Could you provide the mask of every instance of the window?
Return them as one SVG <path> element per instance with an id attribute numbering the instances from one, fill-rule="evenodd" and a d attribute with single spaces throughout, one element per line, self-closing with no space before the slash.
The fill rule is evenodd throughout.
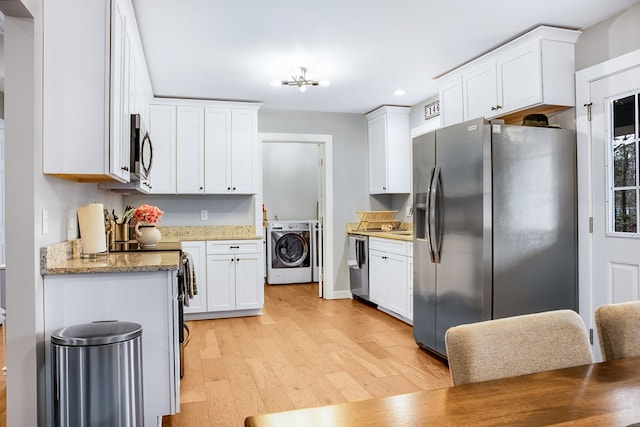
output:
<path id="1" fill-rule="evenodd" d="M 633 234 L 638 236 L 638 202 L 640 189 L 637 166 L 639 145 L 638 126 L 638 111 L 640 106 L 638 92 L 611 100 L 610 109 L 611 127 L 609 149 L 609 195 L 608 199 L 609 219 L 609 231 L 612 233 L 629 235 Z"/>

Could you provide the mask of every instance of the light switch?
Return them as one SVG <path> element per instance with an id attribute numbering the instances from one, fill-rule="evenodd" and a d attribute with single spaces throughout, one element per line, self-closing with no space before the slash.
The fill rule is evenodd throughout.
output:
<path id="1" fill-rule="evenodd" d="M 201 210 L 200 213 L 200 217 L 201 221 L 205 221 L 208 220 L 208 210 Z"/>
<path id="2" fill-rule="evenodd" d="M 42 212 L 42 235 L 47 235 L 48 233 L 48 211 L 45 209 L 43 209 Z"/>

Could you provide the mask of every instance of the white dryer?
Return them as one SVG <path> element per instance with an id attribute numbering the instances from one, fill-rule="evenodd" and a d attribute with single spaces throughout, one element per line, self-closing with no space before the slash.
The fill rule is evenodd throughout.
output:
<path id="1" fill-rule="evenodd" d="M 278 222 L 270 222 L 267 231 L 267 284 L 307 283 L 311 282 L 312 277 L 310 221 L 280 221 Z"/>

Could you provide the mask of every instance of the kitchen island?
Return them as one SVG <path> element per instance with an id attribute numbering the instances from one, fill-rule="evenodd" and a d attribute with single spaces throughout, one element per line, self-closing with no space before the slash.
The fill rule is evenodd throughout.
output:
<path id="1" fill-rule="evenodd" d="M 44 295 L 43 340 L 45 344 L 45 358 L 47 407 L 50 414 L 53 407 L 50 338 L 52 332 L 57 328 L 94 321 L 109 320 L 131 321 L 142 325 L 142 353 L 144 409 L 145 425 L 161 425 L 162 416 L 179 412 L 179 389 L 180 379 L 178 301 L 178 284 L 177 275 L 181 262 L 180 251 L 110 253 L 94 259 L 79 259 L 79 241 L 73 241 L 41 248 L 41 273 L 44 279 Z"/>

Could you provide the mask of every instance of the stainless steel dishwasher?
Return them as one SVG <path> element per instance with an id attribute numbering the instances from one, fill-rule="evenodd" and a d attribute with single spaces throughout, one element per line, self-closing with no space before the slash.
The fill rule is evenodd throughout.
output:
<path id="1" fill-rule="evenodd" d="M 348 258 L 347 262 L 349 267 L 350 285 L 350 290 L 353 296 L 370 302 L 369 291 L 369 274 L 368 251 L 368 236 L 349 235 L 348 244 Z"/>

